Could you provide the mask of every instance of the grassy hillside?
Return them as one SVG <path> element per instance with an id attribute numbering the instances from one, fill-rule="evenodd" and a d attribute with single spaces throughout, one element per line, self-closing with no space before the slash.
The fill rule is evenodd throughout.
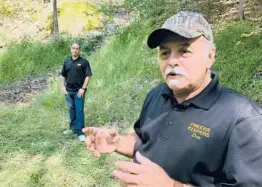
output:
<path id="1" fill-rule="evenodd" d="M 254 100 L 262 103 L 262 96 L 261 91 L 262 87 L 261 82 L 261 75 L 262 55 L 261 57 L 262 49 L 262 39 L 261 35 L 262 31 L 257 24 L 252 25 L 252 24 L 244 22 L 235 22 L 228 24 L 225 31 L 218 33 L 215 39 L 216 42 L 217 52 L 216 62 L 214 68 L 215 71 L 218 72 L 221 82 L 230 87 L 235 89 L 241 93 L 246 94 Z M 217 28 L 224 26 L 221 25 Z"/>
<path id="2" fill-rule="evenodd" d="M 85 150 L 85 146 L 74 138 L 66 139 L 61 133 L 67 126 L 68 115 L 64 98 L 60 92 L 59 77 L 49 78 L 49 89 L 40 95 L 31 107 L 23 108 L 16 106 L 0 106 L 0 186 L 91 186 L 103 186 L 114 187 L 120 185 L 110 177 L 116 159 L 126 159 L 116 155 L 103 157 L 99 159 L 95 159 Z M 146 38 L 151 29 L 144 25 L 136 23 L 104 43 L 103 47 L 95 52 L 89 59 L 94 74 L 87 92 L 85 108 L 86 120 L 86 125 L 107 126 L 118 125 L 123 133 L 130 131 L 133 123 L 138 116 L 145 95 L 150 89 L 161 81 L 156 55 L 157 51 L 148 49 L 146 45 Z M 259 91 L 261 90 L 261 76 L 262 48 L 262 36 L 257 27 L 248 23 L 243 22 L 215 26 L 224 30 L 216 34 L 217 57 L 214 70 L 218 72 L 221 82 L 247 94 L 258 101 L 262 101 Z M 25 52 L 25 58 L 37 59 L 37 53 Z M 21 63 L 21 71 L 29 71 L 23 68 L 29 68 Z M 40 67 L 36 63 L 30 63 L 32 67 Z M 40 66 L 41 72 L 46 71 L 45 66 Z M 58 67 L 60 62 L 57 60 L 54 67 Z M 6 61 L 11 62 L 12 55 Z M 56 60 L 60 56 L 53 55 Z M 56 49 L 64 52 L 64 49 Z"/>
<path id="3" fill-rule="evenodd" d="M 0 60 L 0 84 L 9 84 L 19 80 L 27 78 L 33 75 L 37 75 L 42 74 L 47 72 L 61 67 L 63 62 L 66 57 L 70 56 L 70 48 L 73 42 L 77 42 L 81 44 L 84 57 L 85 56 L 90 55 L 91 52 L 101 45 L 103 37 L 102 35 L 92 35 L 85 37 L 70 37 L 65 35 L 53 39 L 44 44 L 40 42 L 35 41 L 30 38 L 26 38 L 19 42 L 15 42 L 11 43 L 6 47 L 2 53 Z"/>

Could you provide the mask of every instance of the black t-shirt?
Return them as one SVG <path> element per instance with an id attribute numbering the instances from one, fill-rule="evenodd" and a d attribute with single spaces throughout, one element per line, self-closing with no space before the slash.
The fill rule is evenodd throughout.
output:
<path id="1" fill-rule="evenodd" d="M 219 84 L 218 80 L 216 75 L 212 75 L 212 82 L 196 97 L 179 104 L 174 97 L 172 92 L 166 84 L 162 84 L 150 91 L 145 100 L 140 117 L 134 126 L 135 131 L 141 140 L 141 144 L 135 146 L 135 152 L 138 151 L 145 156 L 163 168 L 168 174 L 172 178 L 187 184 L 204 187 L 232 186 L 243 187 L 262 187 L 262 111 L 257 105 L 244 96 L 234 91 Z"/>
<path id="2" fill-rule="evenodd" d="M 65 77 L 67 91 L 77 92 L 80 88 L 82 88 L 85 78 L 88 77 L 92 76 L 92 73 L 91 68 L 89 62 L 85 59 L 81 57 L 77 58 L 79 59 L 73 60 L 71 56 L 70 58 L 66 59 L 63 65 L 61 73 L 62 76 Z"/>

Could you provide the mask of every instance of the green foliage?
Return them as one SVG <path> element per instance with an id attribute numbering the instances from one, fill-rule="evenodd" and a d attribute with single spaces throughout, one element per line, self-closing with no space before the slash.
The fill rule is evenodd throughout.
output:
<path id="1" fill-rule="evenodd" d="M 17 9 L 9 3 L 5 2 L 3 1 L 5 0 L 0 0 L 0 14 L 6 16 L 6 17 L 10 17 L 14 16 L 13 17 L 17 16 Z"/>
<path id="2" fill-rule="evenodd" d="M 208 18 L 208 21 L 213 21 L 216 16 L 217 11 L 215 9 L 219 9 L 221 5 L 217 3 L 212 0 L 204 0 L 206 1 L 194 0 L 125 0 L 122 6 L 120 6 L 124 8 L 128 11 L 133 11 L 138 13 L 138 19 L 142 20 L 144 23 L 148 23 L 150 25 L 158 26 L 162 25 L 163 21 L 177 12 L 183 10 L 200 12 Z"/>
<path id="3" fill-rule="evenodd" d="M 64 38 L 61 38 L 53 40 L 44 45 L 39 42 L 33 42 L 30 38 L 26 38 L 18 43 L 13 43 L 9 44 L 6 50 L 2 56 L 0 60 L 0 82 L 5 83 L 13 82 L 13 81 L 25 78 L 32 75 L 35 75 L 46 72 L 49 70 L 59 67 L 62 63 L 64 59 L 68 54 L 69 51 L 70 41 Z"/>
<path id="4" fill-rule="evenodd" d="M 5 17 L 12 18 L 16 18 L 16 19 L 21 17 L 21 14 L 23 17 L 25 13 L 29 14 L 30 15 L 34 15 L 38 9 L 38 8 L 42 6 L 42 2 L 38 2 L 38 7 L 34 7 L 36 1 L 32 0 L 28 0 L 18 1 L 15 2 L 11 0 L 0 0 L 0 15 L 2 15 Z"/>
<path id="5" fill-rule="evenodd" d="M 214 69 L 219 73 L 220 80 L 227 85 L 237 90 L 242 93 L 246 94 L 256 100 L 261 102 L 261 84 L 260 77 L 258 76 L 261 71 L 262 55 L 261 57 L 262 49 L 262 42 L 261 33 L 254 33 L 258 28 L 246 22 L 235 22 L 237 23 L 230 24 L 227 29 L 217 35 L 215 39 L 216 43 L 217 51 L 217 56 L 215 65 Z"/>
<path id="6" fill-rule="evenodd" d="M 95 49 L 100 47 L 102 44 L 104 39 L 104 35 L 100 34 L 96 35 L 88 35 L 85 37 L 80 37 L 76 38 L 76 41 L 81 45 L 82 53 L 83 51 L 86 55 L 90 56 L 92 52 L 93 53 Z"/>
<path id="7" fill-rule="evenodd" d="M 146 27 L 142 24 L 134 24 L 129 27 L 110 40 L 104 47 L 91 57 L 91 62 L 93 70 L 93 75 L 87 94 L 87 103 L 88 109 L 87 113 L 87 118 L 90 124 L 100 125 L 114 121 L 124 120 L 132 123 L 138 116 L 140 111 L 143 99 L 148 90 L 159 82 L 159 74 L 158 65 L 154 51 L 149 50 L 146 45 L 147 34 L 149 33 L 150 28 Z"/>
<path id="8" fill-rule="evenodd" d="M 102 44 L 103 36 L 101 35 L 91 35 L 86 37 L 65 37 L 61 36 L 50 41 L 45 44 L 35 41 L 29 38 L 25 38 L 25 39 L 18 43 L 10 43 L 7 48 L 3 53 L 0 60 L 0 83 L 10 83 L 20 79 L 23 79 L 30 76 L 35 75 L 41 74 L 51 70 L 59 68 L 62 64 L 66 57 L 71 55 L 70 52 L 70 47 L 73 42 L 78 42 L 82 46 L 82 50 L 84 53 L 89 55 L 91 51 L 98 47 Z"/>
<path id="9" fill-rule="evenodd" d="M 49 89 L 38 98 L 30 108 L 0 106 L 0 144 L 1 148 L 0 157 L 0 186 L 105 186 L 114 187 L 119 186 L 116 181 L 110 178 L 114 165 L 115 160 L 124 159 L 119 156 L 104 156 L 96 160 L 91 154 L 86 152 L 85 146 L 74 139 L 66 139 L 61 132 L 67 127 L 68 117 L 64 96 L 61 94 L 59 78 L 49 79 Z M 123 132 L 127 132 L 139 115 L 144 97 L 149 90 L 161 81 L 157 59 L 157 54 L 155 50 L 149 50 L 146 45 L 147 36 L 153 28 L 141 22 L 133 24 L 106 42 L 103 47 L 91 56 L 89 60 L 93 71 L 93 76 L 87 91 L 85 104 L 86 124 L 90 126 L 110 126 L 114 122 L 125 121 L 129 124 L 120 127 Z M 258 27 L 244 22 L 227 24 L 224 30 L 215 35 L 217 50 L 217 56 L 214 71 L 218 72 L 221 82 L 261 102 L 262 96 L 260 92 L 262 88 L 261 68 L 262 38 Z M 11 56 L 23 58 L 23 54 L 32 54 L 38 48 L 37 52 L 44 51 L 44 47 L 39 44 L 24 41 L 13 49 L 16 53 L 8 49 L 4 56 L 11 52 Z M 62 47 L 61 52 L 68 53 L 67 45 L 69 41 L 57 40 L 55 45 L 57 50 Z M 27 66 L 20 63 L 22 71 L 26 71 Z M 83 42 L 83 46 L 86 40 L 75 39 Z M 30 63 L 30 58 L 36 59 L 36 57 L 28 57 Z M 62 63 L 57 62 L 53 67 Z M 28 44 L 32 48 L 26 47 Z M 57 60 L 57 56 L 52 56 Z M 12 64 L 11 68 L 16 68 Z M 7 68 L 4 72 L 8 73 Z M 23 53 L 19 51 L 24 49 Z"/>
<path id="10" fill-rule="evenodd" d="M 129 1 L 129 0 L 124 2 L 126 3 L 124 4 L 125 8 L 130 9 L 128 10 L 138 11 L 139 14 L 142 20 L 154 20 L 156 24 L 157 22 L 163 19 L 162 16 L 164 16 L 165 17 L 168 9 L 167 8 L 166 0 L 141 0 L 143 1 L 137 0 L 133 0 Z M 177 4 L 179 3 L 177 3 L 173 5 L 175 6 L 170 7 L 170 12 L 174 11 L 175 13 L 177 10 Z"/>
<path id="11" fill-rule="evenodd" d="M 62 30 L 66 31 L 70 31 L 72 33 L 79 33 L 84 30 L 93 30 L 96 28 L 101 27 L 100 16 L 100 14 L 96 8 L 87 3 L 83 1 L 78 2 L 64 1 L 59 8 L 59 25 L 61 29 Z"/>

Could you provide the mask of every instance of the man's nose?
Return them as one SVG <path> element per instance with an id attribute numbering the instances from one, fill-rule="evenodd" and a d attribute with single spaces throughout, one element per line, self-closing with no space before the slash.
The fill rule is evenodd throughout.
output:
<path id="1" fill-rule="evenodd" d="M 172 54 L 169 59 L 168 62 L 169 66 L 174 67 L 180 65 L 181 61 L 180 56 L 173 54 Z"/>

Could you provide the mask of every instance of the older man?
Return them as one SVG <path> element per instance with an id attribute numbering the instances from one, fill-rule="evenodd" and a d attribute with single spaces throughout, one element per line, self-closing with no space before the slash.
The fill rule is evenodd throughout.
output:
<path id="1" fill-rule="evenodd" d="M 83 131 L 90 134 L 86 139 L 87 148 L 97 157 L 102 153 L 109 153 L 116 152 L 134 158 L 134 162 L 117 162 L 117 170 L 112 174 L 119 179 L 124 186 L 172 187 L 187 186 L 191 185 L 208 187 L 215 186 L 262 187 L 262 122 L 261 109 L 246 97 L 220 84 L 217 75 L 210 71 L 215 59 L 215 48 L 211 28 L 205 19 L 198 13 L 182 11 L 169 18 L 160 29 L 153 31 L 148 38 L 148 47 L 153 48 L 159 47 L 160 70 L 166 83 L 159 85 L 149 92 L 146 98 L 139 118 L 134 126 L 135 133 L 128 135 L 119 135 L 116 129 L 87 128 Z"/>

